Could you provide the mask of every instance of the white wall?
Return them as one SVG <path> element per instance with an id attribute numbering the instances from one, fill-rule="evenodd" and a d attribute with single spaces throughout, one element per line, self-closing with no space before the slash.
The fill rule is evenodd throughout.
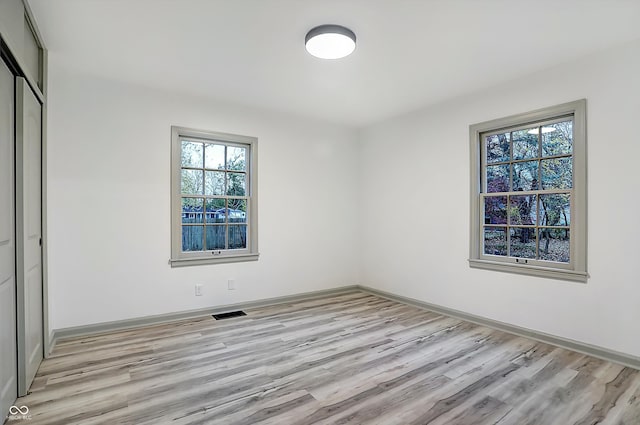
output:
<path id="1" fill-rule="evenodd" d="M 640 278 L 638 271 L 640 228 L 638 223 L 640 170 L 635 161 L 640 155 L 637 127 L 640 111 L 640 41 L 363 129 L 358 144 L 353 130 L 291 116 L 228 105 L 76 74 L 51 54 L 48 146 L 49 230 L 49 291 L 52 329 L 110 321 L 338 287 L 358 283 L 508 323 L 640 356 Z M 589 259 L 590 279 L 586 285 L 468 268 L 469 208 L 469 124 L 569 101 L 588 99 Z M 171 269 L 167 264 L 170 254 L 169 204 L 170 130 L 171 124 L 259 137 L 260 231 L 260 258 L 259 262 Z M 194 297 L 195 283 L 204 283 L 204 297 Z M 236 279 L 238 290 L 226 290 L 228 278 Z"/>
<path id="2" fill-rule="evenodd" d="M 362 163 L 360 176 L 362 220 L 360 242 L 362 249 L 361 284 L 489 318 L 635 355 L 640 355 L 640 274 L 638 264 L 640 249 L 640 168 L 638 160 L 640 156 L 640 42 L 636 42 L 515 81 L 366 128 L 361 133 Z M 588 155 L 588 269 L 591 277 L 586 284 L 573 283 L 468 268 L 469 236 L 469 125 L 475 123 L 575 100 L 587 97 Z M 496 62 L 478 66 L 506 66 Z"/>
<path id="3" fill-rule="evenodd" d="M 51 328 L 56 329 L 313 291 L 355 284 L 357 280 L 356 239 L 357 142 L 353 130 L 300 118 L 213 102 L 76 74 L 63 66 L 53 52 L 50 56 L 50 78 L 48 148 L 48 176 L 49 286 Z M 168 264 L 170 253 L 170 125 L 175 125 L 259 137 L 259 247 L 262 255 L 257 262 L 220 265 L 172 268 Z M 194 297 L 194 286 L 198 283 L 204 284 L 204 297 Z M 237 290 L 227 291 L 228 278 L 236 279 Z"/>

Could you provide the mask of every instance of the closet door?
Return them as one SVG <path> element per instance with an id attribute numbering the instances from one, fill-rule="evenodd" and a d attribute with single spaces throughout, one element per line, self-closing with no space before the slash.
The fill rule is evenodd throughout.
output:
<path id="1" fill-rule="evenodd" d="M 14 167 L 14 76 L 0 58 L 0 423 L 4 420 L 17 395 L 16 294 L 15 265 Z"/>
<path id="2" fill-rule="evenodd" d="M 23 78 L 16 78 L 16 211 L 17 280 L 18 360 L 18 392 L 21 397 L 27 393 L 43 357 L 43 295 L 41 233 L 42 228 L 41 157 L 42 144 L 41 111 L 40 104 Z"/>

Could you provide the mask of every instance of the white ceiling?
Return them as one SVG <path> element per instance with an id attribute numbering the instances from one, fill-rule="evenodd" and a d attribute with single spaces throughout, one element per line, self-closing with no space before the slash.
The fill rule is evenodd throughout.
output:
<path id="1" fill-rule="evenodd" d="M 82 72 L 154 87 L 207 96 L 215 99 L 309 116 L 353 126 L 360 126 L 543 69 L 607 47 L 640 38 L 640 0 L 217 0 L 28 0 L 51 55 Z M 349 57 L 335 61 L 323 61 L 307 54 L 303 45 L 305 33 L 314 26 L 327 23 L 341 24 L 353 30 L 358 38 L 356 51 Z"/>

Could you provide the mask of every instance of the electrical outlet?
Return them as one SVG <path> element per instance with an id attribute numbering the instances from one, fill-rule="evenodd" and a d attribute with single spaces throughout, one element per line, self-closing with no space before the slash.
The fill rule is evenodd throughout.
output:
<path id="1" fill-rule="evenodd" d="M 228 290 L 234 290 L 236 289 L 235 284 L 235 280 L 233 279 L 229 279 L 228 282 Z"/>
<path id="2" fill-rule="evenodd" d="M 195 287 L 195 295 L 198 296 L 202 296 L 203 290 L 202 292 L 203 288 L 202 284 L 196 284 Z"/>

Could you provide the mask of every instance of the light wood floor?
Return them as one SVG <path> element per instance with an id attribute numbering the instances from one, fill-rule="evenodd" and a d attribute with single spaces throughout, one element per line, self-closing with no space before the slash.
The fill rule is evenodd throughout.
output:
<path id="1" fill-rule="evenodd" d="M 215 321 L 210 317 L 58 342 L 51 359 L 43 361 L 30 394 L 15 404 L 30 407 L 31 420 L 22 424 L 279 424 L 406 424 L 505 425 L 640 424 L 640 372 L 562 349 L 362 293 L 358 292 L 333 297 L 250 310 L 246 317 Z"/>

